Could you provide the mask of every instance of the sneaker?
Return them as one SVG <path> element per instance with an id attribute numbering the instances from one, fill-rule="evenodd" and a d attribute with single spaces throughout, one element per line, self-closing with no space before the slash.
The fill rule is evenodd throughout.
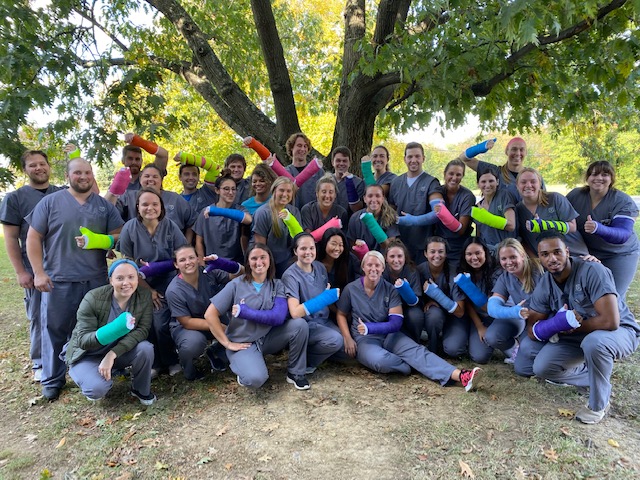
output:
<path id="1" fill-rule="evenodd" d="M 150 375 L 151 380 L 152 380 L 156 379 L 159 375 L 159 373 L 158 369 L 152 367 Z"/>
<path id="2" fill-rule="evenodd" d="M 610 403 L 608 403 L 604 409 L 600 411 L 594 411 L 589 408 L 588 405 L 581 407 L 576 414 L 575 418 L 585 424 L 597 424 L 604 418 L 610 407 Z"/>
<path id="3" fill-rule="evenodd" d="M 227 367 L 225 362 L 217 353 L 217 352 L 221 346 L 218 342 L 215 343 L 205 349 L 205 353 L 210 363 L 212 372 L 217 371 L 221 372 L 226 370 Z"/>
<path id="4" fill-rule="evenodd" d="M 237 375 L 237 382 L 240 386 L 245 387 L 247 386 L 241 382 L 239 375 Z"/>
<path id="5" fill-rule="evenodd" d="M 314 373 L 317 369 L 317 367 L 307 367 L 305 371 L 305 375 L 310 375 Z"/>
<path id="6" fill-rule="evenodd" d="M 89 401 L 89 402 L 93 404 L 97 404 L 101 403 L 101 401 L 106 397 L 96 398 L 98 399 L 91 398 L 87 396 L 84 397 Z"/>
<path id="7" fill-rule="evenodd" d="M 169 376 L 173 377 L 174 376 L 181 372 L 182 372 L 182 368 L 180 364 L 173 364 L 168 367 L 168 372 Z"/>
<path id="8" fill-rule="evenodd" d="M 138 399 L 142 405 L 149 406 L 155 403 L 157 399 L 155 395 L 154 395 L 151 391 L 149 395 L 143 395 L 134 389 L 132 388 L 130 391 L 131 396 L 138 398 Z"/>
<path id="9" fill-rule="evenodd" d="M 50 401 L 54 401 L 58 399 L 60 395 L 61 389 L 61 388 L 50 386 L 46 386 L 42 388 L 42 394 L 46 399 Z"/>
<path id="10" fill-rule="evenodd" d="M 519 343 L 517 340 L 514 345 L 509 349 L 504 352 L 506 356 L 505 360 L 504 358 L 504 363 L 512 365 L 515 364 L 516 357 L 518 353 L 519 349 Z"/>
<path id="11" fill-rule="evenodd" d="M 287 382 L 294 385 L 295 388 L 299 390 L 306 390 L 310 388 L 310 384 L 304 375 L 294 375 L 288 372 L 286 379 Z"/>
<path id="12" fill-rule="evenodd" d="M 33 382 L 40 382 L 42 378 L 42 368 L 36 368 L 38 369 L 33 369 Z"/>
<path id="13" fill-rule="evenodd" d="M 566 383 L 558 382 L 548 379 L 545 379 L 545 382 L 551 385 L 559 387 L 569 387 L 573 385 L 571 385 Z"/>
<path id="14" fill-rule="evenodd" d="M 479 381 L 482 375 L 483 371 L 480 367 L 476 367 L 471 370 L 466 369 L 462 369 L 460 375 L 460 382 L 467 392 L 478 389 Z"/>

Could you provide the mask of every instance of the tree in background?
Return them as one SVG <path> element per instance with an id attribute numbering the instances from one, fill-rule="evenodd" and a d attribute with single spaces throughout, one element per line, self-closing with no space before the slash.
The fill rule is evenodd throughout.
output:
<path id="1" fill-rule="evenodd" d="M 593 104 L 640 104 L 636 83 L 638 50 L 637 3 L 624 0 L 575 0 L 555 3 L 544 0 L 486 1 L 458 0 L 412 1 L 408 0 L 284 1 L 256 0 L 219 1 L 161 0 L 107 2 L 68 0 L 54 0 L 35 10 L 27 0 L 1 0 L 0 9 L 0 148 L 15 164 L 23 148 L 19 133 L 33 109 L 48 108 L 56 114 L 47 130 L 58 137 L 75 136 L 91 158 L 110 159 L 120 131 L 133 130 L 150 137 L 167 138 L 182 129 L 197 130 L 212 111 L 239 136 L 253 135 L 285 161 L 284 142 L 292 132 L 305 130 L 322 154 L 339 145 L 349 145 L 357 159 L 370 150 L 376 128 L 396 132 L 425 125 L 440 112 L 442 127 L 460 126 L 468 114 L 477 114 L 484 129 L 522 131 L 590 114 Z M 177 113 L 168 111 L 166 93 L 161 86 L 174 81 L 187 97 L 195 97 L 202 103 L 196 111 Z M 336 117 L 331 139 L 317 136 L 312 120 L 328 112 Z M 301 122 L 301 112 L 309 113 L 308 122 Z"/>

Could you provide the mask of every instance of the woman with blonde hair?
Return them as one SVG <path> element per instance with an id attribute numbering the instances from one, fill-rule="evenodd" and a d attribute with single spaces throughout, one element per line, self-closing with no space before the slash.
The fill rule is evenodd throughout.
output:
<path id="1" fill-rule="evenodd" d="M 338 186 L 333 175 L 328 173 L 319 179 L 316 185 L 316 200 L 303 206 L 301 210 L 302 224 L 304 230 L 308 232 L 312 232 L 326 224 L 331 219 L 336 218 L 340 220 L 342 228 L 346 228 L 347 222 L 347 210 L 337 203 L 338 193 Z"/>

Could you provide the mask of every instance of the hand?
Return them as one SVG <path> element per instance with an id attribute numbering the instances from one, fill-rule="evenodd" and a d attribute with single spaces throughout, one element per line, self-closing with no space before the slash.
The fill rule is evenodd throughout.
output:
<path id="1" fill-rule="evenodd" d="M 422 311 L 427 312 L 430 308 L 435 307 L 439 307 L 439 304 L 433 300 L 430 300 L 426 302 L 424 307 Z"/>
<path id="2" fill-rule="evenodd" d="M 243 143 L 243 148 L 250 148 L 249 145 L 253 140 L 253 137 L 249 136 L 245 137 L 242 141 Z"/>
<path id="3" fill-rule="evenodd" d="M 67 154 L 76 150 L 77 148 L 77 146 L 75 144 L 69 143 L 64 147 L 63 151 L 66 155 Z"/>
<path id="4" fill-rule="evenodd" d="M 232 308 L 232 315 L 233 317 L 237 317 L 239 315 L 240 311 L 240 305 L 244 304 L 245 303 L 245 299 L 244 298 L 240 300 L 239 304 L 234 304 Z"/>
<path id="5" fill-rule="evenodd" d="M 288 211 L 285 211 L 284 209 L 278 213 L 278 218 L 283 220 L 287 217 L 288 213 Z"/>
<path id="6" fill-rule="evenodd" d="M 527 231 L 531 231 L 532 224 L 531 221 L 528 221 L 525 223 Z M 536 213 L 534 216 L 534 220 L 539 220 L 540 216 Z"/>
<path id="7" fill-rule="evenodd" d="M 111 375 L 114 362 L 116 358 L 116 354 L 112 351 L 109 351 L 104 357 L 98 366 L 98 370 L 101 376 L 107 381 L 111 380 Z"/>
<path id="8" fill-rule="evenodd" d="M 523 319 L 528 319 L 530 314 L 530 310 L 529 309 L 525 307 L 520 310 L 520 317 Z"/>
<path id="9" fill-rule="evenodd" d="M 152 301 L 154 306 L 154 310 L 160 310 L 163 304 L 162 300 L 164 299 L 164 296 L 160 294 L 157 290 L 152 289 L 151 291 L 152 295 Z"/>
<path id="10" fill-rule="evenodd" d="M 202 213 L 204 217 L 205 218 L 209 218 L 209 210 L 211 206 L 208 206 L 203 208 Z M 211 205 L 214 206 L 216 205 Z"/>
<path id="11" fill-rule="evenodd" d="M 587 262 L 592 262 L 601 263 L 601 261 L 596 257 L 592 255 L 588 254 L 586 255 L 581 255 L 580 258 Z"/>
<path id="12" fill-rule="evenodd" d="M 201 260 L 206 261 L 214 261 L 218 259 L 219 258 L 218 255 L 214 254 L 211 254 L 206 256 Z"/>
<path id="13" fill-rule="evenodd" d="M 591 234 L 595 232 L 597 228 L 596 222 L 592 219 L 591 215 L 587 215 L 587 221 L 585 222 L 584 227 L 585 233 L 587 233 Z"/>
<path id="14" fill-rule="evenodd" d="M 236 351 L 245 350 L 251 347 L 252 343 L 243 343 L 229 342 L 226 346 L 225 348 L 232 351 Z"/>
<path id="15" fill-rule="evenodd" d="M 134 135 L 134 133 L 127 133 L 124 135 L 124 139 L 125 143 L 129 144 L 133 141 Z"/>
<path id="16" fill-rule="evenodd" d="M 351 336 L 349 336 L 344 338 L 344 345 L 345 353 L 352 358 L 355 358 L 357 350 L 357 345 L 356 343 Z"/>
<path id="17" fill-rule="evenodd" d="M 84 249 L 85 245 L 86 245 L 86 241 L 85 237 L 81 235 L 82 236 L 78 236 L 74 237 L 75 240 L 78 248 Z"/>
<path id="18" fill-rule="evenodd" d="M 21 287 L 25 289 L 30 289 L 34 288 L 34 280 L 33 275 L 25 270 L 25 271 L 21 272 L 17 274 L 17 279 L 20 286 Z"/>
<path id="19" fill-rule="evenodd" d="M 180 164 L 181 162 L 182 164 L 182 158 L 181 160 L 180 152 L 178 152 L 173 158 L 174 161 Z"/>
<path id="20" fill-rule="evenodd" d="M 487 331 L 487 326 L 486 328 L 483 324 L 481 327 L 477 329 L 480 340 L 484 343 L 486 343 L 485 340 L 486 333 Z"/>
<path id="21" fill-rule="evenodd" d="M 264 162 L 267 166 L 271 166 L 277 159 L 275 153 L 271 153 L 267 158 L 263 160 L 263 164 Z"/>
<path id="22" fill-rule="evenodd" d="M 34 280 L 34 286 L 38 291 L 43 292 L 50 292 L 53 288 L 53 284 L 50 278 L 47 274 L 43 272 L 43 273 L 35 275 Z"/>
<path id="23" fill-rule="evenodd" d="M 436 213 L 439 213 L 442 207 L 443 203 L 441 200 L 440 202 L 433 207 L 433 211 Z"/>
<path id="24" fill-rule="evenodd" d="M 403 279 L 399 278 L 394 282 L 394 286 L 396 287 L 400 287 L 406 279 Z"/>
<path id="25" fill-rule="evenodd" d="M 358 332 L 362 335 L 367 335 L 368 331 L 366 326 L 360 318 L 358 320 L 358 324 L 357 328 Z"/>
<path id="26" fill-rule="evenodd" d="M 370 161 L 372 160 L 370 156 L 368 155 L 366 155 L 361 158 L 361 163 L 365 162 Z"/>

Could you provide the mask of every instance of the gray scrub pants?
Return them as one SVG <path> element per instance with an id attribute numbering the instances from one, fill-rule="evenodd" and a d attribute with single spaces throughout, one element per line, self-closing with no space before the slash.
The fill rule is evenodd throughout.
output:
<path id="1" fill-rule="evenodd" d="M 243 386 L 256 389 L 261 387 L 267 380 L 269 376 L 263 355 L 276 353 L 288 346 L 289 350 L 288 367 L 288 372 L 293 375 L 305 375 L 307 364 L 307 350 L 309 331 L 307 320 L 300 318 L 286 320 L 283 325 L 273 328 L 262 338 L 252 343 L 248 349 L 235 352 L 230 350 L 226 351 L 231 370 L 238 376 Z"/>
<path id="2" fill-rule="evenodd" d="M 620 296 L 623 300 L 626 300 L 626 294 L 629 287 L 635 276 L 640 256 L 640 252 L 636 252 L 629 254 L 621 254 L 611 258 L 601 259 L 603 265 L 610 269 L 612 273 L 617 291 Z"/>
<path id="3" fill-rule="evenodd" d="M 522 332 L 525 326 L 525 320 L 519 317 L 515 318 L 505 319 L 494 319 L 490 326 L 488 328 L 485 337 L 486 344 L 496 349 L 504 352 L 514 346 L 515 340 Z"/>
<path id="4" fill-rule="evenodd" d="M 171 336 L 177 348 L 180 365 L 182 366 L 185 378 L 189 380 L 194 380 L 197 376 L 197 372 L 193 362 L 201 356 L 208 345 L 213 338 L 211 332 L 186 329 L 181 324 L 176 325 L 171 325 Z"/>
<path id="5" fill-rule="evenodd" d="M 428 347 L 431 352 L 440 352 L 442 349 L 442 337 L 445 321 L 449 315 L 444 309 L 436 305 L 431 305 L 424 313 L 424 323 L 428 338 Z"/>
<path id="6" fill-rule="evenodd" d="M 639 340 L 634 330 L 625 327 L 621 327 L 613 331 L 597 330 L 586 335 L 577 334 L 563 335 L 557 343 L 539 342 L 526 337 L 522 340 L 514 367 L 517 375 L 528 376 L 533 375 L 556 382 L 589 388 L 589 408 L 594 411 L 602 411 L 608 404 L 611 392 L 610 378 L 612 373 L 614 360 L 623 358 L 633 353 L 638 346 Z"/>
<path id="7" fill-rule="evenodd" d="M 366 367 L 380 373 L 389 373 L 396 372 L 409 375 L 412 367 L 428 378 L 438 382 L 444 386 L 451 380 L 451 376 L 456 368 L 423 346 L 418 344 L 401 332 L 397 332 L 384 335 L 361 335 L 352 329 L 352 335 L 357 344 L 357 360 Z"/>
<path id="8" fill-rule="evenodd" d="M 309 334 L 307 352 L 307 367 L 311 367 L 316 368 L 324 361 L 338 352 L 342 351 L 344 347 L 344 343 L 343 338 L 340 332 L 323 323 L 315 321 L 309 321 L 308 326 Z M 331 322 L 328 318 L 326 322 Z"/>
<path id="9" fill-rule="evenodd" d="M 154 356 L 153 345 L 147 341 L 142 341 L 131 350 L 116 358 L 113 365 L 113 369 L 123 369 L 131 365 L 132 388 L 143 395 L 150 395 L 151 371 Z M 104 356 L 87 354 L 81 358 L 69 368 L 69 374 L 76 384 L 80 387 L 82 394 L 91 399 L 95 400 L 103 398 L 113 386 L 113 380 L 105 380 L 98 371 L 98 367 Z"/>
<path id="10" fill-rule="evenodd" d="M 163 298 L 161 307 L 157 311 L 154 306 L 153 315 L 153 323 L 148 340 L 155 346 L 155 361 L 154 368 L 165 368 L 179 363 L 178 355 L 176 352 L 176 346 L 170 332 L 171 314 L 165 298 Z"/>
<path id="11" fill-rule="evenodd" d="M 420 342 L 421 335 L 425 325 L 425 319 L 423 311 L 420 306 L 411 306 L 403 305 L 403 313 L 404 317 L 402 331 L 409 337 L 416 342 Z"/>
<path id="12" fill-rule="evenodd" d="M 46 387 L 62 388 L 66 382 L 66 365 L 60 357 L 64 345 L 68 341 L 75 326 L 78 307 L 87 292 L 105 284 L 106 279 L 95 279 L 84 282 L 61 282 L 53 281 L 53 289 L 49 292 L 42 292 L 40 313 L 41 317 L 42 349 L 42 377 L 41 384 Z"/>
<path id="13" fill-rule="evenodd" d="M 452 315 L 448 318 L 443 330 L 443 349 L 446 354 L 451 357 L 459 357 L 464 355 L 468 352 L 470 357 L 475 363 L 486 364 L 489 360 L 493 353 L 494 348 L 481 341 L 477 330 L 474 323 L 466 314 L 461 319 Z"/>
<path id="14" fill-rule="evenodd" d="M 33 369 L 38 369 L 42 367 L 42 360 L 41 347 L 42 341 L 40 312 L 41 304 L 41 292 L 34 288 L 32 289 L 24 289 L 25 295 L 24 299 L 27 318 L 30 323 L 30 357 Z"/>

